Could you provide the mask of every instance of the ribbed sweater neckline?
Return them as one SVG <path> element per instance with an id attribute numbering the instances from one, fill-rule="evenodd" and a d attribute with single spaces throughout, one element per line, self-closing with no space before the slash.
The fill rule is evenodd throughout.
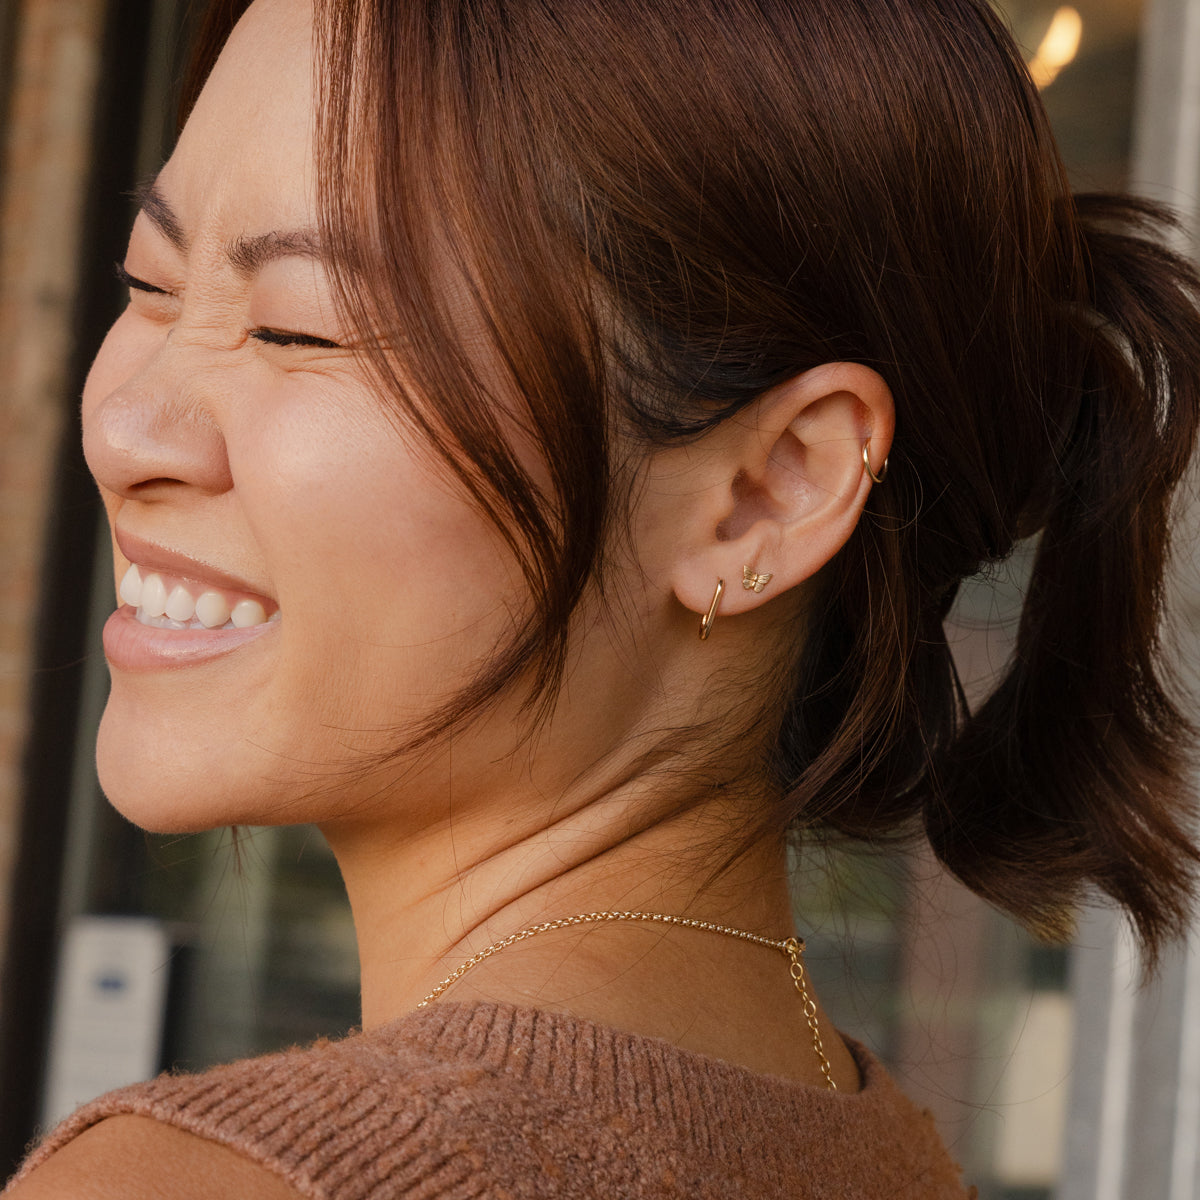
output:
<path id="1" fill-rule="evenodd" d="M 862 1088 L 857 1092 L 834 1091 L 777 1076 L 767 1075 L 659 1039 L 608 1027 L 573 1015 L 498 1002 L 442 1002 L 359 1036 L 402 1048 L 410 1047 L 444 1063 L 514 1076 L 528 1087 L 598 1111 L 634 1113 L 644 1129 L 649 1123 L 675 1139 L 690 1140 L 707 1151 L 720 1153 L 731 1130 L 770 1126 L 782 1120 L 811 1124 L 817 1116 L 836 1124 L 867 1119 L 874 1113 L 908 1104 L 876 1058 L 860 1044 L 846 1040 L 861 1072 Z"/>

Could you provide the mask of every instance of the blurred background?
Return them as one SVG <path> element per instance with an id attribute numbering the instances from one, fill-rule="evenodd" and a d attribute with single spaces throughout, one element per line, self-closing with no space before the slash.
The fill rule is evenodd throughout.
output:
<path id="1" fill-rule="evenodd" d="M 0 1179 L 39 1129 L 98 1092 L 172 1066 L 192 1068 L 346 1030 L 357 1022 L 357 966 L 351 921 L 337 873 L 319 834 L 303 827 L 167 838 L 143 835 L 106 807 L 93 775 L 92 742 L 107 683 L 98 630 L 112 607 L 113 585 L 97 503 L 80 455 L 77 402 L 89 361 L 124 298 L 112 276 L 133 216 L 128 191 L 162 164 L 174 133 L 174 100 L 194 6 L 183 0 L 0 0 Z M 1200 1200 L 1200 945 L 1179 946 L 1152 987 L 1138 989 L 1139 965 L 1122 923 L 1104 911 L 1087 915 L 1071 948 L 1040 947 L 917 854 L 883 857 L 812 850 L 797 862 L 799 929 L 809 937 L 811 971 L 840 1027 L 874 1047 L 920 1103 L 934 1110 L 946 1139 L 985 1200 Z M 1077 188 L 1128 188 L 1172 202 L 1184 217 L 1189 249 L 1200 209 L 1200 0 L 1081 0 L 1074 6 L 1010 0 L 998 5 L 1028 55 Z M 983 689 L 1005 660 L 1023 584 L 1021 554 L 1002 572 L 967 589 L 949 623 L 968 688 Z M 1200 584 L 1190 575 L 1194 525 L 1186 526 L 1174 594 L 1181 662 L 1197 662 Z"/>

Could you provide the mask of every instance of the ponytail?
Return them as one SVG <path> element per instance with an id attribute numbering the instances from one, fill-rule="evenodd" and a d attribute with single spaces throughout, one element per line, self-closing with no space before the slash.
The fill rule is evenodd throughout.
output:
<path id="1" fill-rule="evenodd" d="M 968 886 L 1049 937 L 1069 936 L 1074 907 L 1090 885 L 1128 910 L 1153 961 L 1164 939 L 1184 929 L 1197 853 L 1186 777 L 1192 729 L 1173 698 L 1161 639 L 1172 498 L 1192 454 L 1200 411 L 1200 283 L 1190 265 L 1148 236 L 1176 228 L 1162 209 L 1132 198 L 1092 195 L 1077 198 L 1078 263 L 1091 308 L 1071 312 L 1068 327 L 1081 346 L 1078 409 L 1052 464 L 1040 540 L 1011 665 L 997 690 L 969 720 L 945 757 L 940 796 L 970 796 L 970 804 L 927 802 L 925 828 L 938 857 Z"/>

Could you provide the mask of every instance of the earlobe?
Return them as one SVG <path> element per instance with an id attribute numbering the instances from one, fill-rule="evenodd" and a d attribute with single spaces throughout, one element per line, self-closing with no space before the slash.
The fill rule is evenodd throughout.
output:
<path id="1" fill-rule="evenodd" d="M 675 542 L 672 586 L 678 600 L 693 613 L 708 614 L 719 579 L 723 581 L 713 619 L 752 610 L 810 578 L 835 556 L 851 535 L 872 488 L 884 481 L 894 422 L 891 392 L 877 372 L 860 364 L 840 363 L 817 367 L 774 388 L 706 436 L 691 455 L 692 471 L 706 476 L 678 513 L 690 535 Z"/>

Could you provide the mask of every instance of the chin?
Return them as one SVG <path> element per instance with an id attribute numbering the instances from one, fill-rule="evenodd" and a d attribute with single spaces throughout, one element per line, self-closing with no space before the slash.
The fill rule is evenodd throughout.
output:
<path id="1" fill-rule="evenodd" d="M 111 698 L 99 728 L 96 755 L 97 773 L 102 790 L 113 807 L 129 821 L 152 833 L 194 833 L 229 825 L 276 823 L 263 820 L 263 796 L 249 794 L 245 781 L 259 777 L 242 754 L 214 752 L 219 739 L 203 746 L 195 735 L 191 738 L 130 718 Z"/>
<path id="2" fill-rule="evenodd" d="M 232 823 L 225 818 L 224 805 L 203 802 L 195 789 L 182 781 L 178 772 L 170 772 L 165 763 L 157 762 L 142 753 L 130 753 L 124 738 L 114 732 L 107 718 L 102 723 L 97 745 L 96 764 L 101 789 L 111 805 L 125 818 L 149 832 L 162 833 L 194 833 Z"/>

